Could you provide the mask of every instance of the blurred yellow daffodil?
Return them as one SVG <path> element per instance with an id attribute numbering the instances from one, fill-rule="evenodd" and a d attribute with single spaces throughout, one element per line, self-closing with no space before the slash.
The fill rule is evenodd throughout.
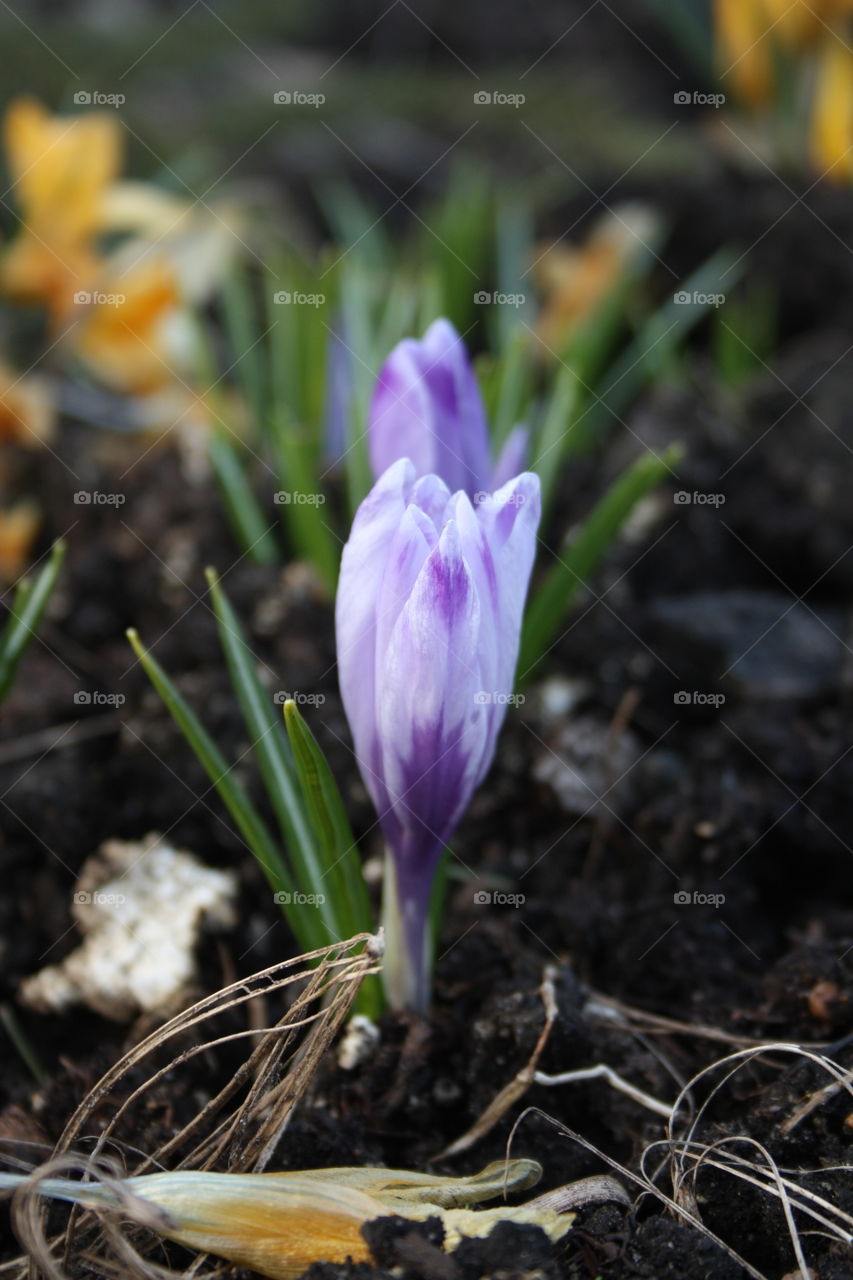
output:
<path id="1" fill-rule="evenodd" d="M 96 112 L 74 117 L 53 116 L 36 101 L 22 97 L 9 107 L 2 130 L 22 226 L 0 262 L 0 284 L 10 298 L 43 304 L 54 330 L 62 329 L 62 350 L 82 363 L 93 378 L 115 393 L 152 399 L 193 379 L 194 341 L 190 306 L 206 301 L 223 280 L 241 240 L 239 211 L 223 202 L 211 208 L 142 182 L 118 180 L 121 158 L 121 128 L 115 116 Z M 187 387 L 188 396 L 181 396 L 182 414 L 196 397 Z M 106 254 L 102 245 L 107 235 L 120 243 Z"/>
<path id="2" fill-rule="evenodd" d="M 535 265 L 535 276 L 544 298 L 536 329 L 537 334 L 544 349 L 559 356 L 567 340 L 594 312 L 615 287 L 641 253 L 648 250 L 658 233 L 659 219 L 649 206 L 637 203 L 623 206 L 605 214 L 595 225 L 582 246 L 555 245 L 545 251 Z"/>
<path id="3" fill-rule="evenodd" d="M 848 180 L 853 174 L 853 53 L 849 20 L 853 14 L 853 0 L 716 0 L 714 12 L 718 69 L 723 86 L 730 84 L 736 97 L 752 108 L 767 108 L 775 102 L 786 74 L 813 80 L 808 131 L 811 160 L 822 176 L 837 180 Z"/>
<path id="4" fill-rule="evenodd" d="M 46 382 L 36 374 L 20 375 L 0 361 L 0 442 L 14 442 L 27 447 L 35 447 L 49 440 L 53 433 L 55 418 L 55 407 L 52 395 Z"/>
<path id="5" fill-rule="evenodd" d="M 44 304 L 55 326 L 62 323 L 72 306 L 75 292 L 87 289 L 99 266 L 96 238 L 103 225 L 103 197 L 118 175 L 121 157 L 121 131 L 115 117 L 96 112 L 76 117 L 54 117 L 34 99 L 24 98 L 14 101 L 4 117 L 3 136 L 14 195 L 23 226 L 3 257 L 0 279 L 9 297 Z"/>
<path id="6" fill-rule="evenodd" d="M 752 106 L 764 105 L 771 100 L 773 87 L 772 53 L 768 40 L 769 23 L 762 0 L 717 0 L 714 11 L 718 68 L 722 84 L 727 87 L 730 82 L 737 97 Z"/>
<path id="7" fill-rule="evenodd" d="M 837 38 L 835 29 L 844 18 L 853 13 L 853 0 L 716 0 L 714 12 L 718 68 L 724 84 L 730 75 L 736 96 L 752 106 L 766 105 L 771 102 L 776 85 L 775 63 L 780 49 L 797 59 L 814 43 Z"/>
<path id="8" fill-rule="evenodd" d="M 41 523 L 41 513 L 37 504 L 30 500 L 21 500 L 8 509 L 0 509 L 0 582 L 7 584 L 14 582 L 20 577 L 30 560 L 33 545 Z"/>
<path id="9" fill-rule="evenodd" d="M 837 181 L 853 179 L 853 50 L 839 40 L 832 39 L 826 42 L 820 59 L 814 100 L 811 133 L 811 150 L 814 166 L 823 176 Z"/>
<path id="10" fill-rule="evenodd" d="M 78 305 L 76 319 L 64 339 L 69 352 L 98 384 L 128 398 L 124 416 L 130 426 L 142 432 L 159 434 L 174 429 L 188 475 L 199 480 L 208 474 L 208 433 L 214 423 L 227 421 L 227 429 L 242 435 L 248 426 L 243 402 L 223 387 L 206 393 L 197 386 L 198 335 L 180 278 L 179 265 L 159 252 L 128 259 L 129 254 L 119 254 L 108 263 L 100 285 Z"/>

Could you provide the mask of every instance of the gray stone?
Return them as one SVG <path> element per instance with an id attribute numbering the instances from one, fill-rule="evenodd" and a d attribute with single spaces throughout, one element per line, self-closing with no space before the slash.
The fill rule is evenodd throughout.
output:
<path id="1" fill-rule="evenodd" d="M 840 611 L 808 608 L 781 591 L 742 589 L 700 592 L 656 601 L 649 614 L 657 637 L 664 642 L 677 670 L 679 657 L 706 676 L 709 683 L 741 698 L 759 700 L 812 699 L 830 695 L 839 688 L 845 651 L 843 636 L 844 621 Z"/>

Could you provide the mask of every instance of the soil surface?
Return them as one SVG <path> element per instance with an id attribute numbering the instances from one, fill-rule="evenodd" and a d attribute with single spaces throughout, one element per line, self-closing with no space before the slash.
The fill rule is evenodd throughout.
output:
<path id="1" fill-rule="evenodd" d="M 452 879 L 436 965 L 435 1006 L 430 1024 L 386 1015 L 377 1049 L 352 1072 L 328 1059 L 275 1156 L 279 1168 L 369 1163 L 470 1173 L 504 1154 L 510 1129 L 525 1104 L 538 1109 L 519 1125 L 511 1150 L 543 1163 L 543 1189 L 608 1169 L 597 1150 L 635 1176 L 642 1166 L 661 1192 L 672 1192 L 664 1118 L 600 1079 L 529 1090 L 500 1123 L 461 1157 L 437 1159 L 528 1061 L 544 1025 L 541 983 L 549 968 L 559 1012 L 538 1067 L 549 1074 L 604 1064 L 651 1097 L 670 1104 L 693 1075 L 756 1039 L 826 1048 L 842 1066 L 853 1066 L 853 900 L 850 597 L 853 575 L 849 474 L 853 449 L 847 340 L 833 326 L 850 308 L 851 285 L 839 271 L 830 325 L 806 331 L 789 320 L 775 365 L 737 392 L 711 383 L 705 333 L 697 335 L 685 383 L 644 396 L 622 430 L 568 472 L 540 562 L 638 450 L 682 440 L 688 453 L 669 489 L 649 500 L 581 598 L 565 631 L 526 686 L 527 701 L 508 715 L 496 762 L 452 844 L 461 864 L 477 869 L 479 881 Z M 15 1004 L 20 981 L 77 944 L 70 911 L 75 874 L 103 839 L 160 831 L 213 866 L 236 869 L 241 880 L 238 927 L 202 945 L 197 995 L 274 963 L 296 950 L 269 892 L 183 739 L 132 657 L 123 632 L 134 625 L 232 760 L 248 747 L 205 595 L 204 565 L 215 564 L 276 690 L 322 695 L 308 717 L 339 779 L 367 857 L 380 852 L 336 687 L 332 604 L 302 567 L 255 568 L 236 552 L 212 481 L 190 481 L 169 442 L 151 447 L 68 422 L 58 458 L 48 452 L 28 462 L 49 518 L 43 543 L 64 534 L 70 551 L 56 599 L 1 714 L 0 995 L 46 1075 L 37 1085 L 23 1057 L 3 1038 L 0 1135 L 51 1145 L 75 1103 L 139 1032 L 83 1012 L 41 1017 Z M 831 1080 L 815 1062 L 778 1049 L 727 1077 L 722 1067 L 693 1089 L 694 1111 L 719 1087 L 688 1137 L 710 1155 L 697 1171 L 687 1155 L 681 1205 L 770 1280 L 795 1273 L 797 1263 L 780 1200 L 710 1162 L 712 1143 L 766 1168 L 768 1155 L 798 1183 L 853 1214 L 853 1100 L 843 1089 L 820 1096 L 795 1124 L 797 1110 Z M 501 1225 L 490 1238 L 441 1253 L 432 1228 L 384 1224 L 371 1235 L 377 1268 L 314 1266 L 312 1280 L 391 1274 L 445 1280 L 542 1275 L 554 1280 L 738 1280 L 748 1274 L 729 1252 L 610 1166 L 637 1202 L 586 1207 L 559 1248 L 536 1229 Z M 232 1060 L 207 1056 L 186 1069 L 169 1097 L 136 1118 L 128 1142 L 150 1151 L 189 1106 L 200 1107 L 227 1075 Z M 853 1257 L 798 1211 L 793 1213 L 818 1280 L 850 1280 Z M 793 278 L 785 278 L 783 316 L 813 305 L 805 239 Z M 700 260 L 690 209 L 672 231 L 687 260 Z M 683 1025 L 607 1015 L 603 998 Z M 122 506 L 74 504 L 81 488 L 123 495 Z M 782 235 L 761 249 L 772 275 L 789 251 Z M 245 758 L 237 772 L 263 807 L 258 779 Z M 825 241 L 816 238 L 814 271 L 824 270 Z M 687 1107 L 672 1137 L 687 1138 Z"/>

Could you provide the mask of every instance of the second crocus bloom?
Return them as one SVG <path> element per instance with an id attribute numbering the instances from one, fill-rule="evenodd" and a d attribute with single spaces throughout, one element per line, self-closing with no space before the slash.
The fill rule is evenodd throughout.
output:
<path id="1" fill-rule="evenodd" d="M 492 466 L 486 414 L 477 381 L 463 342 L 449 320 L 437 319 L 420 340 L 406 338 L 393 349 L 379 373 L 369 412 L 368 444 L 373 476 L 378 479 L 391 464 L 403 458 L 411 459 L 417 475 L 439 475 L 451 491 L 462 490 L 472 498 L 500 487 L 522 469 L 526 455 L 527 431 L 518 426 L 508 438 L 496 462 Z"/>
<path id="2" fill-rule="evenodd" d="M 436 474 L 418 476 L 414 463 L 404 458 L 387 469 L 358 510 L 343 556 L 336 609 L 337 647 L 340 685 L 362 777 L 377 810 L 388 848 L 384 914 L 387 938 L 385 978 L 391 1004 L 424 1009 L 428 1001 L 430 964 L 427 925 L 430 891 L 438 859 L 488 769 L 513 686 L 523 608 L 535 551 L 540 505 L 538 476 L 525 472 L 473 505 L 464 491 L 451 492 Z"/>

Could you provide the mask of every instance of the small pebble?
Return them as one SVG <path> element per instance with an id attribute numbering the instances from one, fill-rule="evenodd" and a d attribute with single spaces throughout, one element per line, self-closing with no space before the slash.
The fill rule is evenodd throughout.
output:
<path id="1" fill-rule="evenodd" d="M 351 1071 L 370 1057 L 380 1042 L 380 1031 L 376 1024 L 366 1015 L 357 1014 L 353 1016 L 348 1024 L 338 1050 L 338 1064 L 342 1070 Z"/>

